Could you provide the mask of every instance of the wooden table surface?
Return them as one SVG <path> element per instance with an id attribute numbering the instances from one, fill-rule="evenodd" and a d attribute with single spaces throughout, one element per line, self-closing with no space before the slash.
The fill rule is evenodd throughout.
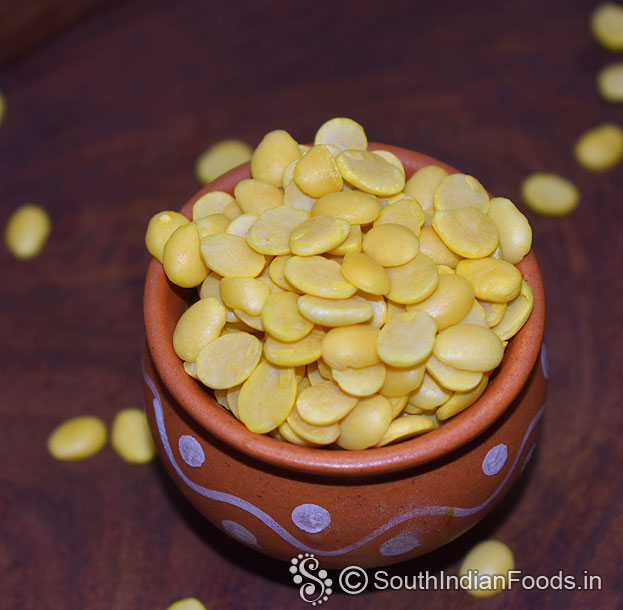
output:
<path id="1" fill-rule="evenodd" d="M 196 595 L 209 609 L 305 608 L 285 564 L 264 557 L 230 540 L 202 519 L 171 484 L 159 463 L 134 467 L 123 462 L 109 446 L 89 460 L 73 463 L 56 462 L 46 451 L 46 438 L 59 421 L 88 412 L 110 423 L 119 408 L 140 405 L 140 356 L 144 338 L 141 307 L 143 278 L 149 258 L 142 241 L 148 218 L 158 210 L 179 208 L 198 188 L 193 162 L 206 147 L 223 138 L 242 138 L 254 146 L 269 129 L 284 128 L 300 141 L 312 140 L 317 127 L 332 116 L 350 116 L 364 125 L 370 138 L 426 152 L 478 177 L 493 193 L 508 196 L 526 212 L 519 195 L 520 181 L 532 170 L 555 171 L 573 180 L 582 192 L 582 203 L 573 215 L 553 220 L 528 213 L 546 288 L 550 383 L 542 440 L 535 458 L 512 493 L 473 531 L 434 554 L 387 569 L 391 575 L 410 577 L 422 571 L 455 573 L 467 548 L 487 536 L 509 544 L 524 575 L 599 575 L 602 591 L 529 590 L 516 587 L 489 600 L 477 600 L 461 591 L 370 590 L 357 597 L 335 592 L 325 605 L 335 609 L 384 608 L 621 608 L 623 603 L 622 553 L 621 279 L 622 167 L 594 174 L 575 163 L 572 143 L 585 130 L 605 121 L 623 122 L 623 108 L 600 100 L 593 83 L 599 67 L 618 58 L 600 47 L 587 29 L 592 1 L 462 2 L 253 2 L 136 0 L 108 5 L 0 68 L 0 87 L 8 103 L 0 133 L 0 221 L 21 203 L 36 202 L 49 209 L 55 227 L 43 254 L 33 261 L 19 262 L 2 248 L 1 269 L 0 607 L 8 609 L 163 609 L 176 599 Z"/>

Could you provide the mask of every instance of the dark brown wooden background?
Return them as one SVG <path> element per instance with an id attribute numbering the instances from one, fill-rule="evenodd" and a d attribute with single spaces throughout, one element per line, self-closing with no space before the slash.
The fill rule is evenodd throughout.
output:
<path id="1" fill-rule="evenodd" d="M 422 150 L 478 177 L 491 192 L 519 201 L 519 182 L 532 170 L 556 171 L 572 179 L 582 191 L 582 204 L 570 218 L 548 219 L 529 214 L 546 287 L 548 311 L 546 339 L 550 360 L 549 395 L 541 446 L 517 488 L 484 523 L 450 546 L 423 558 L 390 569 L 390 574 L 413 575 L 422 570 L 455 572 L 468 547 L 484 537 L 495 536 L 509 545 L 525 575 L 598 574 L 603 580 L 603 591 L 513 590 L 482 602 L 460 591 L 370 591 L 356 598 L 335 593 L 325 605 L 332 609 L 380 608 L 620 608 L 622 603 L 621 401 L 621 268 L 622 166 L 598 175 L 576 165 L 571 148 L 579 133 L 603 121 L 623 122 L 623 109 L 600 100 L 593 83 L 598 68 L 617 57 L 600 48 L 588 31 L 588 16 L 595 3 L 589 0 L 388 2 L 269 2 L 132 0 L 124 3 L 91 2 L 98 10 L 75 20 L 89 2 L 74 1 L 72 17 L 54 15 L 63 2 L 10 1 L 0 30 L 13 41 L 1 54 L 0 85 L 9 105 L 0 132 L 0 222 L 18 205 L 30 201 L 44 205 L 52 214 L 55 229 L 43 254 L 32 262 L 18 262 L 1 249 L 0 413 L 0 607 L 10 609 L 161 609 L 180 597 L 198 596 L 209 609 L 305 608 L 284 564 L 264 558 L 230 540 L 202 520 L 169 483 L 159 463 L 141 467 L 124 464 L 109 447 L 84 463 L 60 463 L 46 454 L 46 437 L 62 419 L 92 412 L 110 422 L 118 409 L 140 403 L 139 361 L 143 340 L 141 309 L 142 284 L 148 258 L 142 241 L 147 220 L 155 211 L 178 208 L 198 189 L 193 170 L 195 159 L 210 143 L 235 136 L 255 145 L 267 130 L 283 127 L 301 141 L 312 140 L 317 127 L 332 116 L 348 115 L 365 125 L 370 139 Z M 50 39 L 58 25 L 72 23 Z"/>

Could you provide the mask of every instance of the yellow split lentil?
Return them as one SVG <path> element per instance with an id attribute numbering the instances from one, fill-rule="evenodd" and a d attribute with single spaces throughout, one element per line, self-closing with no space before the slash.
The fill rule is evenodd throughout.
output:
<path id="1" fill-rule="evenodd" d="M 385 366 L 381 363 L 380 363 L 357 369 L 348 367 L 345 369 L 336 369 L 332 370 L 332 378 L 343 391 L 353 396 L 359 397 L 370 396 L 379 392 L 384 384 L 386 373 Z"/>
<path id="2" fill-rule="evenodd" d="M 324 123 L 318 130 L 315 136 L 315 145 L 319 144 L 332 145 L 341 150 L 367 150 L 367 138 L 364 129 L 360 124 L 349 118 L 341 117 L 337 117 Z"/>
<path id="3" fill-rule="evenodd" d="M 597 41 L 610 51 L 619 52 L 623 51 L 623 6 L 617 3 L 611 2 L 601 2 L 593 11 L 591 15 L 590 22 L 591 30 Z"/>
<path id="4" fill-rule="evenodd" d="M 623 128 L 614 124 L 606 123 L 590 129 L 580 136 L 575 144 L 574 151 L 577 161 L 586 168 L 593 171 L 603 171 L 608 170 L 617 165 L 623 160 Z"/>
<path id="5" fill-rule="evenodd" d="M 184 598 L 179 600 L 168 606 L 167 610 L 206 610 L 206 608 L 198 599 L 194 598 Z"/>
<path id="6" fill-rule="evenodd" d="M 623 103 L 623 62 L 615 62 L 606 65 L 598 72 L 596 81 L 598 90 L 601 96 L 607 101 L 615 103 Z"/>
<path id="7" fill-rule="evenodd" d="M 515 563 L 513 555 L 509 547 L 497 540 L 486 540 L 476 545 L 467 553 L 460 567 L 459 572 L 461 577 L 472 576 L 468 581 L 474 585 L 466 590 L 475 597 L 488 597 L 494 595 L 504 589 L 508 584 L 509 572 L 515 569 Z"/>
<path id="8" fill-rule="evenodd" d="M 375 196 L 370 194 L 352 190 L 345 190 L 339 192 L 328 194 L 318 199 L 313 205 L 311 212 L 312 216 L 317 216 L 321 215 L 330 216 L 335 216 L 345 220 L 352 225 L 356 225 L 367 224 L 377 219 L 381 211 L 381 206 L 378 200 Z"/>
<path id="9" fill-rule="evenodd" d="M 297 143 L 286 130 L 275 130 L 266 134 L 253 153 L 251 157 L 250 169 L 252 177 L 277 187 L 282 186 L 282 179 L 285 169 L 300 158 L 300 152 Z"/>
<path id="10" fill-rule="evenodd" d="M 228 193 L 221 191 L 212 191 L 204 195 L 194 202 L 192 210 L 192 219 L 197 220 L 203 217 L 215 214 L 225 214 L 226 209 L 233 204 L 237 206 L 236 200 Z"/>
<path id="11" fill-rule="evenodd" d="M 417 170 L 409 179 L 405 185 L 404 192 L 418 201 L 424 210 L 431 209 L 434 207 L 434 195 L 440 183 L 449 174 L 446 170 L 440 167 L 433 165 L 428 165 Z"/>
<path id="12" fill-rule="evenodd" d="M 531 210 L 539 214 L 547 216 L 561 216 L 571 213 L 578 205 L 580 201 L 580 194 L 576 186 L 569 180 L 557 174 L 546 172 L 534 172 L 524 179 L 521 185 L 522 199 Z"/>
<path id="13" fill-rule="evenodd" d="M 489 204 L 489 196 L 478 180 L 471 176 L 458 173 L 449 175 L 443 178 L 436 189 L 434 195 L 433 202 L 435 210 L 450 210 L 469 207 L 475 208 L 484 213 L 488 212 Z"/>
<path id="14" fill-rule="evenodd" d="M 127 462 L 135 464 L 141 464 L 151 462 L 156 456 L 156 448 L 149 427 L 145 413 L 142 409 L 134 408 L 127 408 L 118 412 L 113 421 L 111 428 L 111 443 L 116 452 Z"/>
<path id="15" fill-rule="evenodd" d="M 186 217 L 179 213 L 174 211 L 165 211 L 155 214 L 150 220 L 147 227 L 145 240 L 148 251 L 161 262 L 163 262 L 163 253 L 165 244 L 174 231 L 180 226 L 188 223 L 189 221 Z"/>
<path id="16" fill-rule="evenodd" d="M 196 163 L 196 176 L 201 183 L 206 184 L 233 168 L 251 159 L 252 149 L 247 143 L 237 139 L 228 139 L 217 142 L 200 155 Z"/>
<path id="17" fill-rule="evenodd" d="M 51 455 L 58 460 L 73 461 L 87 458 L 99 452 L 107 442 L 107 429 L 105 423 L 97 416 L 84 415 L 68 419 L 57 427 L 48 437 L 47 446 Z"/>
<path id="18" fill-rule="evenodd" d="M 251 156 L 251 177 L 238 181 L 232 194 L 216 190 L 199 197 L 193 206 L 192 222 L 174 212 L 162 212 L 151 220 L 146 238 L 151 253 L 162 258 L 170 280 L 186 287 L 198 286 L 199 298 L 181 317 L 174 332 L 174 345 L 187 373 L 213 390 L 216 400 L 251 431 L 303 446 L 357 450 L 379 447 L 426 433 L 472 404 L 486 390 L 489 374 L 502 360 L 506 343 L 523 326 L 533 307 L 533 294 L 515 265 L 530 251 L 532 234 L 528 221 L 508 198 L 491 198 L 476 178 L 427 164 L 408 177 L 400 160 L 388 150 L 369 151 L 364 129 L 352 119 L 334 118 L 319 128 L 313 147 L 301 145 L 284 130 L 268 132 Z"/>
<path id="19" fill-rule="evenodd" d="M 198 286 L 205 280 L 209 272 L 200 251 L 201 240 L 196 223 L 186 223 L 180 225 L 169 237 L 164 246 L 162 263 L 166 274 L 170 281 L 180 286 L 187 288 Z"/>
<path id="20" fill-rule="evenodd" d="M 314 198 L 319 198 L 330 193 L 341 191 L 343 186 L 343 179 L 336 162 L 326 145 L 318 145 L 313 147 L 303 155 L 294 168 L 293 179 L 302 192 Z"/>
<path id="21" fill-rule="evenodd" d="M 194 361 L 201 349 L 213 340 L 219 337 L 226 322 L 226 314 L 225 307 L 216 298 L 208 297 L 196 302 L 183 313 L 176 326 L 173 336 L 173 344 L 175 352 L 183 361 Z"/>
<path id="22" fill-rule="evenodd" d="M 278 427 L 286 420 L 292 409 L 296 398 L 297 384 L 294 368 L 274 366 L 265 360 L 262 360 L 242 385 L 238 397 L 237 409 L 240 420 L 252 431 L 258 433 L 266 433 Z"/>
<path id="23" fill-rule="evenodd" d="M 17 208 L 10 216 L 5 229 L 5 242 L 8 249 L 16 258 L 26 260 L 36 257 L 42 251 L 51 231 L 51 222 L 50 217 L 46 210 L 37 204 L 26 204 Z"/>

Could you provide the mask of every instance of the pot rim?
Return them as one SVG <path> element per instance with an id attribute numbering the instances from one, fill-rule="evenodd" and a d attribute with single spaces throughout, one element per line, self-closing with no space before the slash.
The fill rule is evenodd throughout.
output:
<path id="1" fill-rule="evenodd" d="M 466 444 L 490 427 L 507 410 L 528 379 L 539 353 L 544 331 L 545 305 L 542 280 L 537 260 L 532 249 L 517 266 L 534 293 L 534 309 L 523 327 L 508 343 L 503 360 L 482 396 L 472 405 L 436 429 L 418 437 L 380 448 L 353 451 L 299 446 L 252 432 L 216 402 L 201 383 L 188 375 L 173 349 L 172 336 L 177 320 L 167 316 L 166 301 L 181 300 L 194 289 L 181 289 L 169 282 L 159 261 L 152 258 L 146 276 L 143 306 L 147 346 L 157 372 L 168 391 L 189 416 L 221 442 L 247 455 L 267 463 L 299 472 L 341 476 L 390 473 L 425 464 L 446 455 Z M 408 177 L 421 166 L 431 164 L 440 166 L 450 173 L 458 173 L 456 169 L 429 156 L 400 147 L 370 142 L 369 150 L 386 149 L 401 158 Z M 181 208 L 180 212 L 191 218 L 193 203 L 207 192 L 221 190 L 233 194 L 233 188 L 239 180 L 250 177 L 248 162 L 223 175 L 204 187 Z"/>

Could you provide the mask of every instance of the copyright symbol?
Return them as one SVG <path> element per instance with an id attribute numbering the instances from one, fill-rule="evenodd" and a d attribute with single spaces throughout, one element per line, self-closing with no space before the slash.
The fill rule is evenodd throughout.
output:
<path id="1" fill-rule="evenodd" d="M 348 594 L 355 595 L 361 593 L 366 589 L 368 582 L 368 576 L 364 569 L 358 566 L 353 565 L 345 568 L 339 573 L 339 584 L 342 590 Z"/>

